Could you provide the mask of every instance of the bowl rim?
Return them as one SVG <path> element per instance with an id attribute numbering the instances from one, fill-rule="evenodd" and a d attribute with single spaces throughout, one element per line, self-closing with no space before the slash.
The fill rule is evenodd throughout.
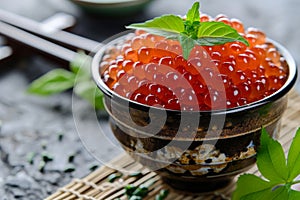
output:
<path id="1" fill-rule="evenodd" d="M 99 65 L 106 48 L 114 44 L 118 41 L 127 37 L 133 31 L 129 30 L 124 32 L 119 33 L 108 39 L 110 41 L 106 42 L 104 41 L 103 45 L 92 58 L 92 63 L 91 68 L 92 76 L 99 89 L 107 96 L 111 98 L 116 98 L 117 101 L 130 103 L 130 107 L 136 108 L 140 110 L 146 110 L 153 109 L 162 110 L 171 113 L 175 114 L 186 113 L 196 113 L 214 115 L 223 115 L 242 112 L 260 107 L 269 103 L 277 100 L 282 97 L 290 91 L 295 84 L 297 79 L 298 72 L 297 65 L 293 57 L 289 51 L 281 44 L 267 37 L 267 42 L 273 43 L 278 50 L 285 59 L 287 63 L 289 70 L 288 78 L 283 86 L 278 90 L 272 94 L 264 98 L 254 102 L 242 106 L 226 109 L 203 111 L 199 110 L 195 111 L 174 110 L 152 106 L 147 105 L 139 103 L 121 96 L 110 89 L 103 81 L 99 72 Z"/>

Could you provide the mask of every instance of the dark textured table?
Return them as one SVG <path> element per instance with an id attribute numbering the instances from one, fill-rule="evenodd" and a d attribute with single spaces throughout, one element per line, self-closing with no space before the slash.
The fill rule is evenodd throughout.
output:
<path id="1" fill-rule="evenodd" d="M 97 160 L 88 152 L 81 141 L 77 131 L 73 116 L 72 103 L 72 94 L 69 92 L 45 98 L 28 95 L 26 91 L 27 85 L 35 78 L 55 67 L 62 67 L 62 65 L 43 57 L 24 50 L 23 48 L 17 47 L 12 58 L 0 66 L 0 190 L 0 199 L 31 199 L 35 200 L 44 198 L 73 179 L 82 177 L 90 173 L 90 167 L 104 164 Z M 133 16 L 112 19 L 105 17 L 92 16 L 82 12 L 65 0 L 22 0 L 0 0 L 0 8 L 8 10 L 40 21 L 59 11 L 70 13 L 77 18 L 77 24 L 71 31 L 95 40 L 101 41 L 115 34 L 124 30 L 124 25 L 137 21 L 144 20 L 165 13 L 183 14 L 192 4 L 192 0 L 179 1 L 163 0 L 155 0 L 146 10 Z M 269 37 L 282 43 L 289 49 L 299 64 L 300 61 L 300 30 L 298 26 L 300 19 L 298 13 L 300 9 L 300 0 L 278 0 L 274 1 L 268 0 L 262 1 L 256 0 L 250 1 L 230 0 L 226 1 L 218 0 L 210 0 L 202 2 L 202 11 L 213 16 L 219 13 L 225 13 L 230 17 L 239 18 L 244 22 L 246 27 L 252 25 L 265 31 Z M 90 133 L 99 131 L 91 122 L 95 119 L 89 115 L 93 109 L 77 98 L 78 106 L 77 117 L 86 127 Z M 101 139 L 95 141 L 97 153 L 105 162 L 120 152 Z M 41 173 L 40 166 L 43 152 L 54 158 L 46 166 Z M 28 155 L 35 153 L 32 164 L 28 162 Z M 66 169 L 72 170 L 75 166 L 75 172 L 65 172 Z M 69 162 L 71 155 L 75 155 L 73 162 Z M 107 128 L 106 123 L 103 128 Z"/>

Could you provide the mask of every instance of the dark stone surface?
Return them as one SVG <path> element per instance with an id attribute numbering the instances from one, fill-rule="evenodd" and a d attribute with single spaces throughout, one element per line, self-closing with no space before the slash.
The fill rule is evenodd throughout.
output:
<path id="1" fill-rule="evenodd" d="M 94 163 L 95 161 L 83 148 L 74 127 L 74 123 L 71 112 L 71 103 L 69 94 L 64 94 L 47 98 L 32 97 L 25 93 L 27 83 L 22 73 L 17 70 L 12 70 L 1 77 L 1 94 L 0 106 L 2 126 L 0 137 L 0 168 L 0 197 L 7 196 L 8 199 L 22 198 L 27 199 L 41 199 L 54 192 L 56 188 L 68 183 L 74 177 L 81 177 L 89 173 L 88 167 Z M 45 166 L 44 173 L 41 173 L 39 169 L 43 151 L 55 158 Z M 75 155 L 74 164 L 76 167 L 76 171 L 72 173 L 63 173 L 64 169 L 69 165 L 68 160 L 69 155 Z M 27 161 L 27 157 L 31 152 L 35 153 L 32 165 Z M 63 139 L 59 142 L 58 135 L 63 134 Z M 53 109 L 59 105 L 62 109 Z"/>
<path id="2" fill-rule="evenodd" d="M 26 53 L 19 46 L 10 62 L 0 63 L 0 200 L 24 199 L 35 200 L 42 199 L 53 193 L 58 188 L 63 186 L 75 178 L 80 178 L 90 173 L 89 166 L 96 164 L 101 165 L 84 147 L 77 132 L 72 111 L 72 96 L 70 92 L 44 98 L 28 95 L 26 91 L 27 86 L 31 80 L 53 68 L 62 66 L 46 59 Z M 227 1 L 215 0 L 202 1 L 202 11 L 213 16 L 219 13 L 224 13 L 231 17 L 239 18 L 248 26 L 252 25 L 264 30 L 269 37 L 281 42 L 290 50 L 298 63 L 300 62 L 300 42 L 299 38 L 300 32 L 298 25 L 300 18 L 298 12 L 300 8 L 300 0 L 267 0 L 263 1 L 257 0 L 249 1 L 231 0 Z M 156 0 L 143 12 L 136 15 L 119 19 L 113 19 L 91 16 L 81 12 L 67 1 L 59 0 L 47 0 L 43 1 L 37 0 L 0 0 L 0 7 L 39 20 L 43 19 L 58 11 L 63 11 L 73 14 L 77 17 L 78 22 L 73 31 L 78 34 L 100 41 L 114 34 L 124 30 L 124 25 L 134 21 L 146 19 L 165 13 L 183 14 L 189 8 L 193 1 L 189 0 L 182 1 Z M 110 145 L 98 139 L 95 143 L 101 155 L 107 160 L 111 159 L 116 153 L 115 149 Z M 89 114 L 95 111 L 83 102 L 79 113 L 80 121 L 93 131 L 94 126 L 89 127 L 92 119 Z M 43 151 L 55 158 L 46 164 L 43 174 L 39 169 Z M 72 164 L 77 169 L 71 173 L 64 173 L 65 168 Z M 36 154 L 31 165 L 27 160 L 27 156 L 32 152 Z M 69 163 L 68 159 L 70 155 L 75 155 L 74 163 Z M 58 139 L 60 133 L 64 135 L 62 141 Z"/>

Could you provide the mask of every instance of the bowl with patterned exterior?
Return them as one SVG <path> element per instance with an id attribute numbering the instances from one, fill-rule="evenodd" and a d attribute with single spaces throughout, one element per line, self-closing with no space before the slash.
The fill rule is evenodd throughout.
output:
<path id="1" fill-rule="evenodd" d="M 286 48 L 272 40 L 266 39 L 265 43 L 275 49 L 280 54 L 279 64 L 281 69 L 285 71 L 284 81 L 279 88 L 268 93 L 262 98 L 231 107 L 227 104 L 231 97 L 227 91 L 227 86 L 221 86 L 224 91 L 224 107 L 220 106 L 220 102 L 214 101 L 216 93 L 210 88 L 208 97 L 203 95 L 203 91 L 198 92 L 192 92 L 195 96 L 183 96 L 189 86 L 196 91 L 195 86 L 189 81 L 195 76 L 186 76 L 186 72 L 182 73 L 179 66 L 183 66 L 180 54 L 167 53 L 165 49 L 156 50 L 160 44 L 164 44 L 164 38 L 146 33 L 139 33 L 126 33 L 111 40 L 94 56 L 92 64 L 92 74 L 96 84 L 104 94 L 104 104 L 109 115 L 112 132 L 127 153 L 138 162 L 159 174 L 164 181 L 172 187 L 176 189 L 193 192 L 206 192 L 213 191 L 226 186 L 232 181 L 235 176 L 249 169 L 256 163 L 256 153 L 260 143 L 261 128 L 265 127 L 272 137 L 277 138 L 279 133 L 281 117 L 287 106 L 288 93 L 295 83 L 297 75 L 297 68 L 294 60 Z M 135 41 L 142 38 L 156 37 L 149 40 L 153 43 L 151 48 L 139 47 L 134 51 Z M 169 89 L 173 91 L 173 95 L 183 97 L 177 99 L 179 106 L 170 100 L 164 102 L 157 100 L 161 94 L 163 99 L 169 95 Z M 217 78 L 212 79 L 211 73 L 201 79 L 218 87 Z M 188 101 L 203 98 L 209 98 L 203 101 L 207 105 L 197 104 L 197 109 Z M 201 59 L 202 64 L 194 64 L 195 69 L 203 67 L 203 63 L 211 63 Z M 171 40 L 168 52 L 174 46 L 179 44 Z M 213 55 L 208 47 L 203 52 L 200 47 L 199 51 Z M 191 67 L 193 62 L 191 57 L 187 62 L 187 66 Z M 163 76 L 157 71 L 150 71 L 156 66 L 155 70 L 162 70 Z M 146 96 L 148 90 L 157 92 Z M 223 76 L 219 75 L 221 82 L 225 85 Z M 265 72 L 270 78 L 273 72 Z M 168 80 L 172 71 L 172 81 Z M 169 66 L 163 69 L 161 65 Z M 148 77 L 146 81 L 141 76 Z M 178 85 L 184 89 L 177 89 Z M 233 90 L 232 95 L 237 94 Z M 143 45 L 150 45 L 148 42 Z M 143 73 L 137 70 L 144 70 Z M 182 81 L 178 76 L 183 77 Z"/>

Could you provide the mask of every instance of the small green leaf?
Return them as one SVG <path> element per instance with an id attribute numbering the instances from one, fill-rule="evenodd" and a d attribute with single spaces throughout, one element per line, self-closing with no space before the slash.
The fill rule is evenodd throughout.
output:
<path id="1" fill-rule="evenodd" d="M 42 76 L 31 83 L 27 91 L 30 93 L 38 95 L 43 95 L 45 96 L 54 94 L 62 92 L 69 89 L 73 87 L 75 78 L 75 74 L 66 70 L 62 69 L 55 69 L 51 71 Z"/>
<path id="2" fill-rule="evenodd" d="M 239 34 L 235 29 L 228 25 L 222 22 L 216 22 L 213 21 L 209 22 L 201 22 L 201 24 L 198 30 L 198 36 L 197 43 L 200 45 L 207 46 L 220 45 L 229 42 L 238 41 L 243 43 L 249 46 L 249 45 L 248 41 Z"/>
<path id="3" fill-rule="evenodd" d="M 97 109 L 102 109 L 104 108 L 103 99 L 103 94 L 92 80 L 88 80 L 90 81 L 84 81 L 76 83 L 74 90 L 75 94 L 76 94 L 82 98 L 85 99 Z"/>
<path id="4" fill-rule="evenodd" d="M 190 53 L 194 47 L 195 45 L 195 40 L 188 36 L 184 34 L 180 34 L 179 36 L 179 40 L 182 47 L 183 55 L 184 58 L 187 59 L 188 59 L 188 58 L 190 54 Z"/>
<path id="5" fill-rule="evenodd" d="M 200 14 L 199 10 L 200 6 L 199 2 L 195 2 L 192 7 L 188 12 L 187 14 L 186 21 L 190 21 L 192 23 L 196 21 L 199 22 L 200 20 Z"/>
<path id="6" fill-rule="evenodd" d="M 300 127 L 297 131 L 295 136 L 290 147 L 288 155 L 287 163 L 289 171 L 289 176 L 288 180 L 291 181 L 295 178 L 300 174 Z"/>
<path id="7" fill-rule="evenodd" d="M 257 162 L 258 168 L 263 176 L 271 181 L 275 181 L 279 183 L 288 179 L 288 169 L 286 163 L 286 161 L 283 149 L 279 142 L 272 139 L 264 128 L 262 129 L 261 142 L 261 146 L 259 150 L 258 151 L 257 158 Z"/>
<path id="8" fill-rule="evenodd" d="M 255 193 L 255 194 L 259 193 L 263 193 L 267 191 L 271 191 L 274 185 L 274 184 L 264 180 L 254 175 L 250 174 L 246 174 L 240 176 L 237 183 L 237 188 L 234 192 L 232 198 L 232 200 L 239 200 L 248 195 Z"/>
<path id="9" fill-rule="evenodd" d="M 162 15 L 164 16 L 154 18 L 143 23 L 137 23 L 126 26 L 126 28 L 131 29 L 138 29 L 147 31 L 147 32 L 167 37 L 176 34 L 178 34 L 184 31 L 184 23 L 181 17 L 174 15 Z"/>

